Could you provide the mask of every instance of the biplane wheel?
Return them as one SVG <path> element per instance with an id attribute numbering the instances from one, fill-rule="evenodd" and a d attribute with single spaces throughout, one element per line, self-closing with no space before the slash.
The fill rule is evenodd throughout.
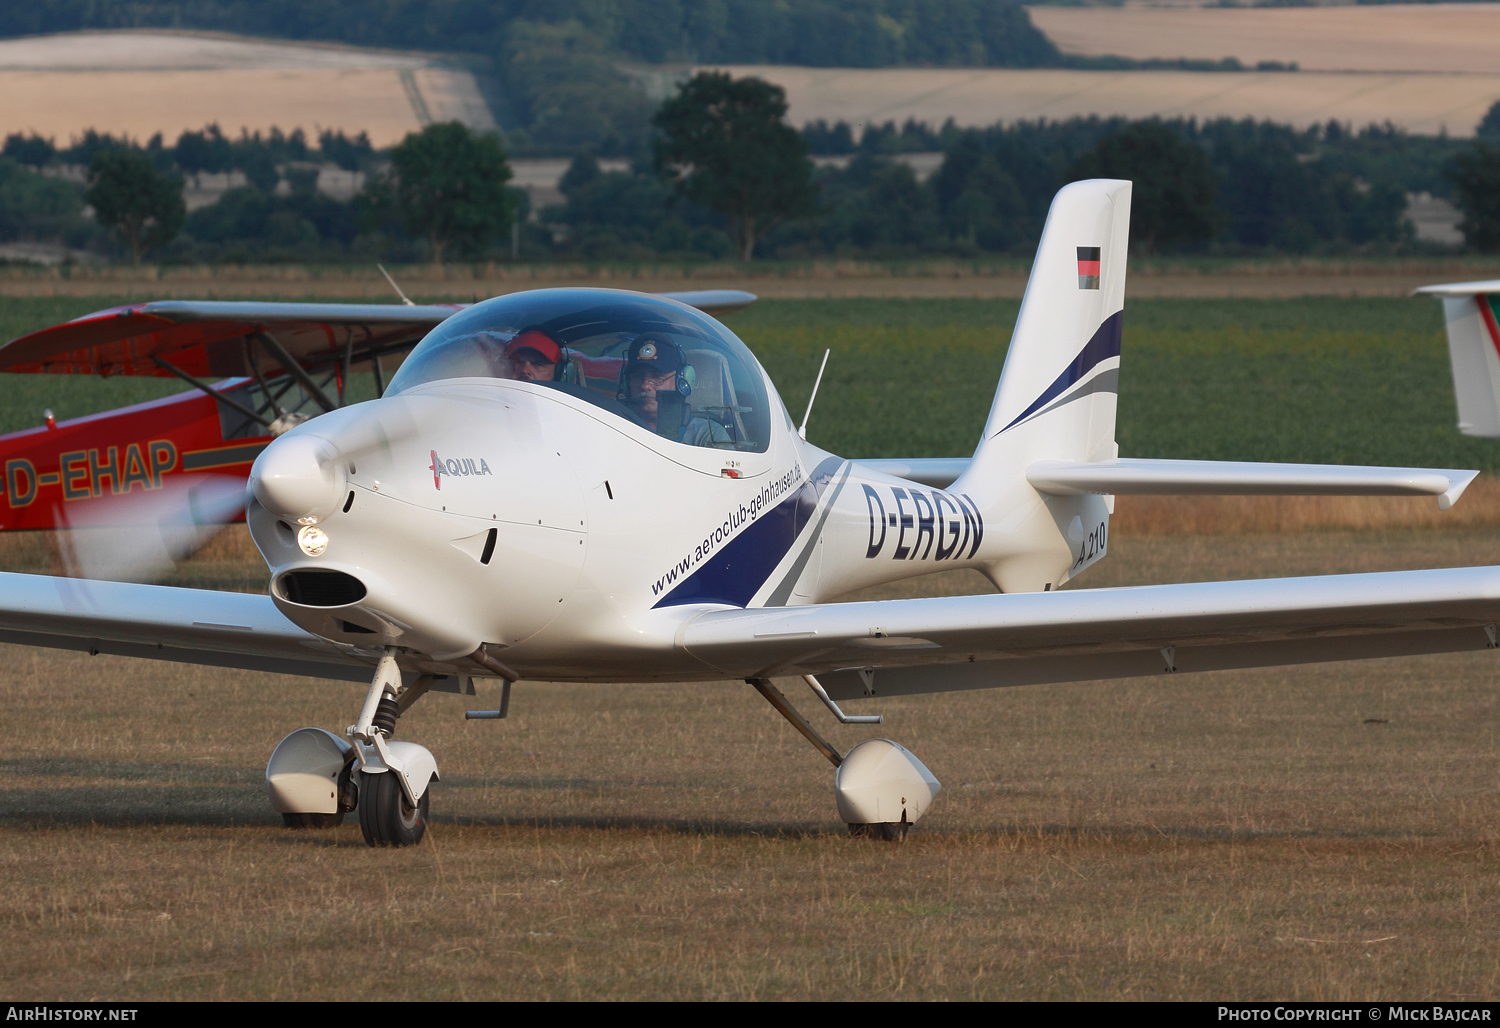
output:
<path id="1" fill-rule="evenodd" d="M 285 827 L 292 829 L 319 829 L 336 827 L 343 822 L 345 812 L 341 810 L 334 813 L 282 813 Z"/>
<path id="2" fill-rule="evenodd" d="M 362 833 L 367 844 L 376 847 L 402 847 L 416 845 L 423 837 L 427 826 L 430 790 L 425 791 L 416 805 L 410 805 L 394 771 L 371 773 L 361 771 L 358 808 Z"/>
<path id="3" fill-rule="evenodd" d="M 849 823 L 848 827 L 851 837 L 856 838 L 872 839 L 882 841 L 901 841 L 905 837 L 911 825 L 907 822 L 893 823 Z"/>

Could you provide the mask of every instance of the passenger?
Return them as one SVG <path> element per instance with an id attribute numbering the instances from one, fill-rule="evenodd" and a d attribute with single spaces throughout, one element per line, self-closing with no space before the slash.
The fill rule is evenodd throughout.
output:
<path id="1" fill-rule="evenodd" d="M 712 447 L 731 443 L 728 433 L 722 425 L 695 414 L 686 401 L 692 390 L 690 379 L 691 370 L 680 346 L 659 333 L 642 333 L 631 342 L 621 377 L 620 397 L 635 411 L 648 428 L 660 435 L 695 446 Z"/>
<path id="2" fill-rule="evenodd" d="M 504 355 L 510 361 L 514 377 L 519 380 L 539 382 L 550 382 L 557 379 L 557 369 L 563 354 L 561 346 L 552 338 L 540 329 L 528 328 L 517 334 L 506 346 Z"/>

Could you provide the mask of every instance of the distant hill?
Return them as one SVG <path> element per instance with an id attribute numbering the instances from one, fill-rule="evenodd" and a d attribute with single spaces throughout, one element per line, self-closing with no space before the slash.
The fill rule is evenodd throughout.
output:
<path id="1" fill-rule="evenodd" d="M 1046 67 L 1060 64 L 1059 53 L 1019 4 L 1003 0 L 801 0 L 790 4 L 780 0 L 560 0 L 544 6 L 528 0 L 447 0 L 441 3 L 372 3 L 367 0 L 39 0 L 0 5 L 0 36 L 124 28 L 178 28 L 405 49 L 501 55 L 518 32 L 538 23 L 581 25 L 601 48 L 625 58 L 650 63 L 758 63 L 828 67 Z"/>

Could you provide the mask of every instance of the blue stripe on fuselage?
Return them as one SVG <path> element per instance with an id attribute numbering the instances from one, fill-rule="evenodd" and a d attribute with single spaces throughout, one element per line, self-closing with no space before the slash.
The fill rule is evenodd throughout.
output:
<path id="1" fill-rule="evenodd" d="M 707 558 L 684 580 L 652 607 L 659 607 L 703 603 L 720 603 L 743 607 L 747 605 L 792 547 L 797 537 L 808 524 L 820 498 L 843 463 L 842 458 L 830 457 L 818 465 L 802 486 L 772 509 L 762 514 L 736 537 Z"/>
<path id="2" fill-rule="evenodd" d="M 1102 361 L 1120 355 L 1123 323 L 1123 309 L 1107 318 L 1073 361 L 1039 397 L 1001 431 L 1007 430 L 1036 412 L 1082 378 Z"/>

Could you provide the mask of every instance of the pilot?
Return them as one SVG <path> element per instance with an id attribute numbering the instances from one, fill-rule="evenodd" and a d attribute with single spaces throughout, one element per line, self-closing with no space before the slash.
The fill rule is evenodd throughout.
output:
<path id="1" fill-rule="evenodd" d="M 561 345 L 540 328 L 527 328 L 518 333 L 505 347 L 504 355 L 510 362 L 514 377 L 519 380 L 539 382 L 550 382 L 557 379 L 557 370 L 563 355 Z"/>
<path id="2" fill-rule="evenodd" d="M 630 344 L 621 377 L 620 396 L 654 433 L 691 445 L 709 447 L 729 444 L 731 440 L 723 425 L 694 414 L 686 399 L 692 392 L 691 378 L 693 371 L 680 347 L 664 335 L 648 332 L 637 336 Z"/>

